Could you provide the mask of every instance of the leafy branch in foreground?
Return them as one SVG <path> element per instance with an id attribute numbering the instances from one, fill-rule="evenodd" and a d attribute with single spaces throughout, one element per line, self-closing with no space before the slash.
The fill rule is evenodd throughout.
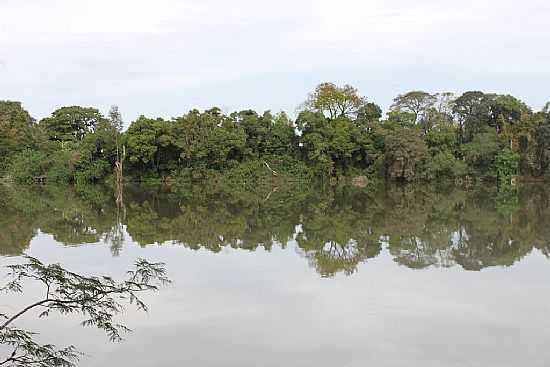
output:
<path id="1" fill-rule="evenodd" d="M 72 367 L 78 360 L 81 355 L 72 345 L 58 351 L 54 345 L 41 345 L 35 342 L 32 338 L 37 334 L 23 330 L 11 328 L 6 328 L 0 332 L 0 343 L 8 348 L 12 350 L 6 358 L 0 361 L 0 366 L 28 366 L 51 367 L 55 366 L 64 367 Z"/>
<path id="2" fill-rule="evenodd" d="M 0 366 L 8 366 L 12 367 L 29 366 L 49 367 L 53 366 L 68 367 L 74 366 L 80 355 L 73 346 L 58 350 L 54 345 L 40 345 L 33 340 L 35 333 L 15 328 L 11 324 L 28 312 L 36 309 L 41 310 L 40 317 L 49 316 L 51 312 L 58 312 L 63 315 L 76 314 L 84 316 L 83 326 L 94 326 L 105 331 L 111 341 L 122 341 L 122 333 L 130 331 L 126 326 L 115 322 L 114 317 L 124 311 L 124 303 L 134 304 L 139 310 L 148 311 L 147 306 L 139 295 L 144 292 L 157 291 L 160 285 L 169 283 L 163 263 L 151 263 L 142 259 L 137 260 L 133 269 L 127 272 L 126 280 L 118 282 L 109 277 L 85 276 L 74 273 L 62 268 L 59 264 L 45 265 L 36 258 L 26 257 L 27 263 L 8 266 L 10 280 L 0 291 L 21 293 L 23 289 L 23 282 L 27 280 L 36 281 L 44 284 L 45 294 L 43 298 L 12 315 L 0 314 L 0 346 L 6 347 L 9 351 L 6 357 L 0 356 Z"/>

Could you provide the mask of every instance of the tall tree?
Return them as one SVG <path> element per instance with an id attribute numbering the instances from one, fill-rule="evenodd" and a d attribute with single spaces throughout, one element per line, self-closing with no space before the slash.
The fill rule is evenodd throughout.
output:
<path id="1" fill-rule="evenodd" d="M 455 115 L 459 130 L 459 145 L 472 140 L 475 134 L 482 130 L 485 125 L 487 124 L 490 117 L 490 102 L 492 96 L 479 91 L 468 91 L 464 93 L 453 102 L 453 114 Z"/>
<path id="2" fill-rule="evenodd" d="M 265 146 L 265 153 L 269 155 L 288 155 L 293 156 L 297 150 L 297 143 L 298 137 L 294 128 L 294 124 L 288 115 L 284 112 L 281 112 L 274 116 L 273 120 L 270 126 L 269 133 L 266 139 Z"/>
<path id="3" fill-rule="evenodd" d="M 143 170 L 148 168 L 158 173 L 160 168 L 161 164 L 168 164 L 177 156 L 174 152 L 175 148 L 171 122 L 165 120 L 161 118 L 151 119 L 141 115 L 136 121 L 131 124 L 129 129 L 125 132 L 125 139 L 128 149 L 128 159 L 134 166 L 134 168 Z"/>
<path id="4" fill-rule="evenodd" d="M 359 125 L 365 126 L 371 123 L 375 122 L 379 122 L 382 116 L 382 111 L 381 107 L 374 103 L 370 102 L 360 107 L 357 114 L 356 123 Z"/>
<path id="5" fill-rule="evenodd" d="M 366 98 L 358 94 L 358 90 L 350 85 L 346 85 L 339 87 L 332 83 L 327 82 L 318 85 L 312 93 L 310 93 L 307 99 L 304 103 L 302 107 L 307 110 L 321 113 L 333 120 L 339 117 L 356 117 L 359 111 L 367 102 Z"/>
<path id="6" fill-rule="evenodd" d="M 425 142 L 419 135 L 417 129 L 400 128 L 393 130 L 388 130 L 385 137 L 385 150 L 384 159 L 386 174 L 388 178 L 399 180 L 408 181 L 412 181 L 419 178 L 424 165 L 429 156 L 428 148 Z"/>
<path id="7" fill-rule="evenodd" d="M 412 91 L 405 94 L 398 95 L 393 101 L 394 102 L 391 107 L 392 110 L 397 111 L 403 111 L 413 113 L 415 117 L 415 121 L 418 122 L 423 118 L 425 114 L 429 109 L 433 107 L 437 99 L 435 96 L 423 91 Z"/>
<path id="8" fill-rule="evenodd" d="M 522 120 L 532 113 L 529 107 L 525 103 L 514 97 L 509 95 L 498 95 L 492 100 L 490 105 L 491 113 L 491 124 L 496 129 L 497 133 L 501 133 L 505 128 L 514 125 L 520 124 Z"/>
<path id="9" fill-rule="evenodd" d="M 123 163 L 124 159 L 125 151 L 122 150 L 120 145 L 121 141 L 121 134 L 123 126 L 123 122 L 122 115 L 119 110 L 118 106 L 114 105 L 110 108 L 108 116 L 110 123 L 114 130 L 116 150 L 116 155 L 115 168 L 117 187 L 122 191 L 123 169 Z M 118 193 L 121 194 L 121 192 Z"/>
<path id="10" fill-rule="evenodd" d="M 109 120 L 113 126 L 118 132 L 122 131 L 123 126 L 123 122 L 122 115 L 119 110 L 119 107 L 115 105 L 111 105 L 110 109 L 108 114 Z"/>
<path id="11" fill-rule="evenodd" d="M 493 130 L 486 130 L 486 131 L 476 134 L 471 142 L 464 144 L 464 159 L 473 173 L 481 177 L 488 176 L 496 178 L 497 173 L 494 165 L 497 154 L 505 147 L 499 139 L 498 134 Z"/>
<path id="12" fill-rule="evenodd" d="M 50 117 L 42 119 L 39 124 L 44 126 L 51 140 L 64 142 L 69 141 L 79 142 L 83 140 L 85 135 L 94 131 L 98 123 L 104 120 L 103 115 L 96 108 L 75 106 L 63 107 L 53 112 Z"/>
<path id="13" fill-rule="evenodd" d="M 175 144 L 179 151 L 179 158 L 184 167 L 198 167 L 221 168 L 231 161 L 240 157 L 247 145 L 251 156 L 256 154 L 254 150 L 257 145 L 257 135 L 247 141 L 246 128 L 257 133 L 257 115 L 253 114 L 248 111 L 242 114 L 238 113 L 234 114 L 230 117 L 226 116 L 216 107 L 203 112 L 192 110 L 188 114 L 174 119 L 173 133 Z"/>
<path id="14" fill-rule="evenodd" d="M 34 121 L 30 115 L 22 106 L 20 102 L 8 101 L 0 101 L 0 160 L 1 160 L 11 154 L 29 147 L 32 142 L 32 133 L 31 128 Z"/>

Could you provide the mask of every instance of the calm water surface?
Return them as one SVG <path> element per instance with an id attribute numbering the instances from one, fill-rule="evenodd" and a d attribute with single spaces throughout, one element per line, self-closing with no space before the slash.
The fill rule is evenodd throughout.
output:
<path id="1" fill-rule="evenodd" d="M 98 188 L 0 188 L 0 261 L 3 265 L 20 261 L 24 253 L 48 262 L 58 262 L 72 270 L 89 274 L 106 274 L 121 277 L 137 257 L 166 262 L 173 284 L 156 294 L 146 297 L 151 309 L 148 315 L 129 309 L 123 320 L 134 330 L 122 344 L 110 344 L 100 331 L 78 327 L 78 319 L 56 317 L 38 320 L 29 316 L 17 325 L 41 332 L 44 340 L 59 345 L 74 344 L 86 354 L 81 366 L 366 366 L 550 366 L 550 220 L 550 190 L 538 185 L 498 192 L 491 188 L 464 189 L 417 186 L 360 191 L 337 189 L 290 191 L 278 188 L 251 193 L 209 193 L 197 188 L 182 191 L 153 188 L 127 188 L 122 209 L 115 206 L 112 193 Z M 41 296 L 41 288 L 30 286 L 22 297 L 0 296 L 0 312 L 13 310 Z"/>

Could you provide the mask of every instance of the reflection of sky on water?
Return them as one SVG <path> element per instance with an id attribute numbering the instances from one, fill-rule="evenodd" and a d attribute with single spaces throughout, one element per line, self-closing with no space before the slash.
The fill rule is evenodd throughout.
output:
<path id="1" fill-rule="evenodd" d="M 170 244 L 141 247 L 128 240 L 120 257 L 112 257 L 108 246 L 65 247 L 58 244 L 48 235 L 41 234 L 32 241 L 29 254 L 49 262 L 62 261 L 66 267 L 88 273 L 104 273 L 118 275 L 137 257 L 166 262 L 174 284 L 155 295 L 146 297 L 152 311 L 146 315 L 129 311 L 124 320 L 135 330 L 123 344 L 108 344 L 99 332 L 78 328 L 74 320 L 53 318 L 43 321 L 27 321 L 24 326 L 38 327 L 58 344 L 75 343 L 89 355 L 82 366 L 112 365 L 123 366 L 258 366 L 335 366 L 362 366 L 369 363 L 387 366 L 406 366 L 411 365 L 520 366 L 528 357 L 532 366 L 543 366 L 550 357 L 545 341 L 550 337 L 550 323 L 547 318 L 550 268 L 546 259 L 536 250 L 512 268 L 491 268 L 481 272 L 465 272 L 458 268 L 443 271 L 435 268 L 419 271 L 396 265 L 392 256 L 385 250 L 377 257 L 361 265 L 351 278 L 340 274 L 330 279 L 322 278 L 304 264 L 304 259 L 294 254 L 299 250 L 294 242 L 285 249 L 276 246 L 270 252 L 260 249 L 253 252 L 227 248 L 217 255 L 206 250 L 196 251 Z"/>

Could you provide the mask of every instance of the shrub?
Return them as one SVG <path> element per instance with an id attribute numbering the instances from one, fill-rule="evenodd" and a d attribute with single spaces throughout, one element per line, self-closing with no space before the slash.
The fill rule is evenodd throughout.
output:
<path id="1" fill-rule="evenodd" d="M 427 178 L 434 178 L 436 179 L 461 177 L 467 174 L 467 166 L 463 161 L 457 160 L 451 152 L 442 152 L 438 153 L 428 161 L 426 168 L 426 174 Z"/>
<path id="2" fill-rule="evenodd" d="M 45 153 L 31 150 L 25 150 L 14 155 L 12 160 L 8 168 L 8 176 L 15 181 L 21 183 L 33 183 L 39 181 L 45 174 L 49 165 L 47 157 Z"/>

